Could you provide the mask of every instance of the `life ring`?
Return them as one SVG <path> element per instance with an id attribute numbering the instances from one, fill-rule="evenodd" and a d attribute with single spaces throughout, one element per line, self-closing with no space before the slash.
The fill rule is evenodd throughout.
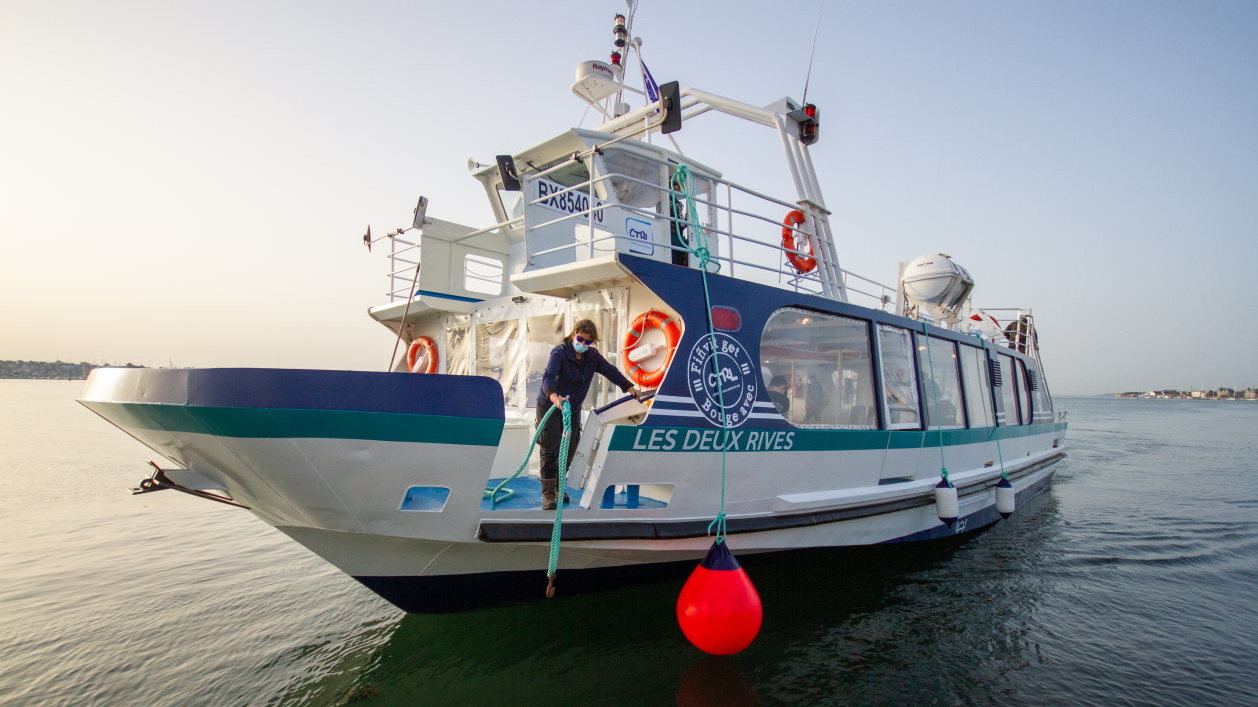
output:
<path id="1" fill-rule="evenodd" d="M 663 380 L 666 371 L 681 338 L 681 329 L 677 319 L 657 310 L 648 310 L 637 317 L 632 323 L 624 338 L 621 350 L 622 367 L 628 370 L 628 377 L 639 386 L 646 388 L 657 388 Z M 651 328 L 658 329 L 663 333 L 666 349 L 662 362 L 656 369 L 648 370 L 642 365 L 645 358 L 654 358 L 658 352 L 652 348 L 640 359 L 631 358 L 631 354 L 636 350 L 646 332 Z"/>
<path id="2" fill-rule="evenodd" d="M 782 245 L 785 250 L 786 257 L 800 274 L 808 273 L 815 269 L 816 263 L 815 253 L 812 239 L 804 235 L 807 245 L 808 255 L 806 256 L 794 251 L 801 251 L 802 247 L 797 244 L 797 232 L 792 228 L 805 222 L 805 214 L 800 210 L 796 209 L 787 213 L 783 221 L 782 234 Z"/>
<path id="3" fill-rule="evenodd" d="M 427 336 L 420 336 L 412 341 L 407 353 L 407 362 L 409 371 L 413 373 L 421 373 L 432 374 L 437 372 L 439 363 L 437 346 L 433 339 Z"/>

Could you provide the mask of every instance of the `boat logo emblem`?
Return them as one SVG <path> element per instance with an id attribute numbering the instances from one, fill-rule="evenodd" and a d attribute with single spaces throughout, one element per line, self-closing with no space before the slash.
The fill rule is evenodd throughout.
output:
<path id="1" fill-rule="evenodd" d="M 699 410 L 715 425 L 722 425 L 722 417 L 727 427 L 738 427 L 748 420 L 756 398 L 757 383 L 755 365 L 743 346 L 731 335 L 719 334 L 704 334 L 692 348 L 687 360 L 687 379 L 691 394 Z"/>

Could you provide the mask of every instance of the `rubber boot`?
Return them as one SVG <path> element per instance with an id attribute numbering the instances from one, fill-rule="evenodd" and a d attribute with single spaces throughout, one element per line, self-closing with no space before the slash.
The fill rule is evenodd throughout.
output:
<path id="1" fill-rule="evenodd" d="M 542 495 L 542 510 L 555 510 L 557 506 L 557 479 L 541 479 Z"/>

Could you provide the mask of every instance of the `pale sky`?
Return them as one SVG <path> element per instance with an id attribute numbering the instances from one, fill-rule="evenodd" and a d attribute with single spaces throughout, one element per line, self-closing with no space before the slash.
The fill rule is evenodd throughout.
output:
<path id="1" fill-rule="evenodd" d="M 576 63 L 606 57 L 616 2 L 250 2 L 0 0 L 0 358 L 177 365 L 385 369 L 393 345 L 389 332 L 366 317 L 367 306 L 384 302 L 386 261 L 358 242 L 368 222 L 377 235 L 407 223 L 417 194 L 430 197 L 429 215 L 479 226 L 492 217 L 465 162 L 522 150 L 582 121 L 585 105 L 568 91 Z M 1258 3 L 1202 1 L 971 2 L 826 0 L 808 97 L 822 109 L 821 139 L 813 149 L 844 267 L 891 283 L 897 262 L 928 252 L 947 251 L 975 276 L 978 304 L 1035 308 L 1049 383 L 1057 394 L 1258 384 L 1258 326 L 1250 300 L 1258 249 Z M 643 2 L 634 28 L 654 76 L 760 105 L 802 93 L 818 2 Z M 701 118 L 677 134 L 683 150 L 734 179 L 783 196 L 791 194 L 773 135 Z"/>

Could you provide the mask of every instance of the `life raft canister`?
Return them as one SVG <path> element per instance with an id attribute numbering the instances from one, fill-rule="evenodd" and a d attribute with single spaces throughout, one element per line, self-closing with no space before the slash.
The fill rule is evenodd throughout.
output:
<path id="1" fill-rule="evenodd" d="M 437 345 L 431 337 L 421 336 L 412 341 L 407 353 L 407 362 L 409 371 L 413 373 L 421 373 L 432 374 L 437 372 L 439 363 Z"/>
<path id="2" fill-rule="evenodd" d="M 639 386 L 647 388 L 655 388 L 659 386 L 681 338 L 681 330 L 677 320 L 673 317 L 657 310 L 648 310 L 637 317 L 632 323 L 624 338 L 621 348 L 622 367 L 628 371 L 628 377 Z M 648 329 L 659 329 L 663 334 L 665 341 L 665 354 L 659 367 L 648 371 L 642 364 L 645 359 L 655 357 L 661 350 L 649 344 L 639 349 L 639 345 Z"/>
<path id="3" fill-rule="evenodd" d="M 800 274 L 808 273 L 815 269 L 816 263 L 815 253 L 812 239 L 803 234 L 799 234 L 792 228 L 805 222 L 805 214 L 799 209 L 788 212 L 783 221 L 782 234 L 782 245 L 786 252 L 786 257 Z M 804 249 L 797 242 L 797 235 L 803 236 L 807 246 L 808 256 L 792 251 L 800 251 Z"/>

